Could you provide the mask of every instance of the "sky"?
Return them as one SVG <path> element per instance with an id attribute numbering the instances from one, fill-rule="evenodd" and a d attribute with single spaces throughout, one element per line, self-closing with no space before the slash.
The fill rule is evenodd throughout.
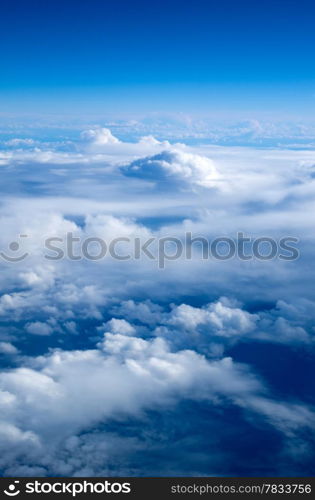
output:
<path id="1" fill-rule="evenodd" d="M 253 2 L 247 1 L 210 1 L 153 3 L 139 0 L 110 2 L 95 0 L 91 2 L 44 2 L 33 0 L 27 3 L 16 0 L 3 5 L 0 24 L 2 72 L 0 85 L 1 93 L 1 107 L 4 112 L 64 112 L 78 114 L 85 112 L 139 112 L 176 111 L 202 113 L 230 111 L 240 114 L 250 110 L 260 114 L 278 113 L 281 117 L 306 115 L 309 119 L 314 111 L 315 79 L 313 60 L 314 34 L 313 25 L 314 3 L 307 0 Z"/>
<path id="2" fill-rule="evenodd" d="M 239 2 L 213 1 L 178 2 L 34 1 L 7 1 L 1 11 L 0 146 L 0 475 L 7 477 L 172 476 L 297 477 L 314 475 L 315 441 L 314 358 L 315 307 L 314 284 L 315 135 L 314 108 L 314 6 L 308 1 Z"/>

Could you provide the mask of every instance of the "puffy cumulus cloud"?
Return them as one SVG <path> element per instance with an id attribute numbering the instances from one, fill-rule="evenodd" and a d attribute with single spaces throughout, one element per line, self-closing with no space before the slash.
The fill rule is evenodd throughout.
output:
<path id="1" fill-rule="evenodd" d="M 136 329 L 127 321 L 123 319 L 112 318 L 112 319 L 105 324 L 98 328 L 98 331 L 107 331 L 114 333 L 112 334 L 132 335 L 136 334 Z"/>
<path id="2" fill-rule="evenodd" d="M 81 230 L 75 223 L 67 218 L 57 210 L 44 209 L 41 211 L 34 207 L 29 206 L 26 201 L 25 206 L 22 202 L 21 206 L 11 206 L 10 204 L 2 211 L 1 224 L 2 231 L 0 237 L 0 244 L 4 254 L 10 256 L 15 257 L 14 251 L 10 253 L 10 242 L 17 242 L 19 246 L 16 255 L 18 257 L 28 253 L 37 267 L 37 274 L 40 280 L 40 276 L 47 273 L 52 267 L 49 268 L 49 262 L 42 259 L 45 240 L 51 237 L 63 237 L 68 233 L 78 234 Z M 23 266 L 18 270 L 23 273 L 26 279 L 29 270 Z M 1 256 L 2 264 L 5 264 L 5 259 Z M 31 276 L 28 276 L 31 280 Z"/>
<path id="3" fill-rule="evenodd" d="M 152 153 L 160 151 L 164 148 L 168 148 L 172 145 L 167 141 L 160 141 L 151 135 L 140 137 L 137 142 L 132 142 L 122 141 L 113 135 L 110 129 L 102 127 L 94 127 L 96 128 L 86 130 L 81 133 L 81 138 L 86 152 L 113 155 L 125 155 L 140 156 L 146 153 Z M 185 146 L 183 144 L 179 144 L 180 148 Z"/>
<path id="4" fill-rule="evenodd" d="M 272 314 L 262 314 L 257 337 L 264 340 L 287 344 L 310 343 L 314 342 L 314 336 L 310 335 L 304 328 L 293 323 L 293 324 L 284 317 L 276 317 Z"/>
<path id="5" fill-rule="evenodd" d="M 186 329 L 194 330 L 199 327 L 205 326 L 217 335 L 230 337 L 229 336 L 246 334 L 254 330 L 258 319 L 257 315 L 249 313 L 235 306 L 227 298 L 222 298 L 220 301 L 209 304 L 203 308 L 197 308 L 184 304 L 173 309 L 169 323 Z"/>
<path id="6" fill-rule="evenodd" d="M 112 308 L 112 312 L 117 316 L 126 318 L 132 322 L 140 335 L 153 335 L 167 339 L 176 348 L 188 347 L 216 358 L 221 357 L 225 347 L 249 336 L 257 330 L 258 315 L 250 313 L 240 308 L 235 301 L 223 297 L 216 302 L 210 303 L 203 307 L 195 307 L 187 304 L 171 305 L 170 310 L 148 301 L 141 303 L 136 303 L 130 300 Z"/>
<path id="7" fill-rule="evenodd" d="M 53 331 L 52 327 L 48 324 L 43 322 L 37 321 L 26 324 L 25 328 L 28 333 L 35 335 L 44 335 L 42 336 L 50 335 L 54 332 Z"/>
<path id="8" fill-rule="evenodd" d="M 85 163 L 89 161 L 87 157 L 80 153 L 72 152 L 67 152 L 57 151 L 49 149 L 45 149 L 37 147 L 33 148 L 28 147 L 27 150 L 21 149 L 13 149 L 9 151 L 0 152 L 0 165 L 15 165 L 16 167 L 31 163 L 46 164 L 69 165 L 77 163 Z"/>
<path id="9" fill-rule="evenodd" d="M 50 474 L 56 473 L 78 475 L 80 462 L 76 462 L 74 453 L 80 442 L 80 433 L 95 424 L 130 417 L 142 420 L 146 411 L 174 407 L 180 400 L 206 401 L 215 406 L 236 405 L 244 411 L 257 413 L 282 432 L 293 434 L 298 427 L 313 427 L 312 413 L 306 407 L 273 401 L 269 398 L 263 385 L 249 370 L 246 366 L 235 363 L 229 358 L 211 361 L 191 350 L 172 351 L 166 341 L 160 338 L 146 340 L 133 336 L 126 322 L 113 323 L 109 325 L 115 333 L 106 332 L 97 349 L 81 351 L 68 351 L 56 350 L 47 355 L 25 360 L 26 365 L 2 372 L 0 376 L 0 399 L 2 420 L 0 424 L 0 448 L 4 451 L 10 444 L 10 453 L 2 453 L 0 463 L 6 474 L 14 467 L 20 469 L 27 466 L 41 468 Z M 64 448 L 65 442 L 73 460 L 66 463 L 65 456 L 60 457 L 60 450 Z M 107 433 L 102 435 L 103 447 L 107 447 Z M 95 449 L 89 446 L 85 452 L 92 455 Z M 106 467 L 106 453 L 101 467 Z M 126 335 L 117 331 L 125 331 Z"/>
<path id="10" fill-rule="evenodd" d="M 18 351 L 17 349 L 12 343 L 8 342 L 0 342 L 0 354 L 5 354 L 14 355 L 18 353 Z"/>
<path id="11" fill-rule="evenodd" d="M 209 303 L 202 307 L 196 307 L 188 304 L 172 305 L 169 310 L 149 301 L 137 303 L 130 300 L 122 302 L 119 306 L 114 306 L 111 310 L 116 316 L 125 318 L 133 324 L 139 334 L 146 335 L 152 334 L 167 339 L 173 346 L 180 347 L 188 346 L 213 357 L 220 357 L 226 348 L 246 339 L 252 342 L 266 342 L 286 345 L 290 346 L 294 345 L 311 346 L 314 342 L 314 330 L 312 324 L 312 313 L 301 315 L 293 314 L 289 304 L 282 301 L 274 308 L 250 313 L 234 300 L 222 297 L 217 301 Z M 311 304 L 306 301 L 308 310 Z M 305 301 L 301 303 L 305 306 Z M 293 305 L 293 310 L 297 309 Z"/>
<path id="12" fill-rule="evenodd" d="M 132 162 L 122 168 L 122 172 L 127 176 L 143 179 L 161 184 L 165 187 L 171 189 L 174 182 L 181 182 L 204 187 L 213 187 L 218 185 L 220 177 L 212 161 L 208 158 L 174 149 L 170 149 L 153 156 L 139 159 Z"/>
<path id="13" fill-rule="evenodd" d="M 52 317 L 58 320 L 60 326 L 50 325 L 55 334 L 69 328 L 60 324 L 75 319 L 79 321 L 89 318 L 103 322 L 108 319 L 108 306 L 114 315 L 119 314 L 125 319 L 142 323 L 151 327 L 155 325 L 160 335 L 175 340 L 182 347 L 186 345 L 205 352 L 211 336 L 211 350 L 221 349 L 226 339 L 234 342 L 242 338 L 287 344 L 311 343 L 313 335 L 311 324 L 313 301 L 279 301 L 276 308 L 252 314 L 229 299 L 212 302 L 203 307 L 196 307 L 184 302 L 182 296 L 193 290 L 197 293 L 205 292 L 211 283 L 213 294 L 218 296 L 222 288 L 239 297 L 242 290 L 235 291 L 235 284 L 229 289 L 232 277 L 238 267 L 234 260 L 223 269 L 222 263 L 198 263 L 194 260 L 177 262 L 165 273 L 160 272 L 156 263 L 144 258 L 138 261 L 131 260 L 127 262 L 115 261 L 108 256 L 99 262 L 90 262 L 83 258 L 75 262 L 66 258 L 56 262 L 44 258 L 44 254 L 52 254 L 43 248 L 46 237 L 56 237 L 64 240 L 57 246 L 65 250 L 67 233 L 80 238 L 82 242 L 74 245 L 74 253 L 82 257 L 80 246 L 86 237 L 100 237 L 107 243 L 115 238 L 139 238 L 141 244 L 155 236 L 163 234 L 163 228 L 155 231 L 131 217 L 117 217 L 103 212 L 95 213 L 89 211 L 81 218 L 56 212 L 49 205 L 38 212 L 38 205 L 29 205 L 27 201 L 18 205 L 10 203 L 3 212 L 0 241 L 7 253 L 8 242 L 17 240 L 16 234 L 28 234 L 28 238 L 20 239 L 21 251 L 31 254 L 26 260 L 15 265 L 2 262 L 2 278 L 5 289 L 0 297 L 0 316 L 4 322 L 10 317 L 10 324 L 22 322 L 26 325 L 36 322 L 47 323 Z M 248 287 L 252 278 L 271 280 L 288 276 L 280 271 L 280 263 L 276 262 L 272 268 L 275 275 L 270 276 L 270 263 L 266 273 L 252 274 L 260 265 L 253 263 L 247 270 L 244 265 L 240 266 L 240 278 L 247 276 Z M 184 228 L 193 229 L 194 221 L 190 224 L 186 223 L 166 227 L 168 235 L 173 228 L 181 238 Z M 161 299 L 168 304 L 174 299 L 177 303 L 170 313 L 160 305 Z M 148 293 L 154 300 L 134 301 L 132 296 L 147 297 Z M 116 251 L 125 255 L 131 249 L 127 246 L 117 247 Z M 252 292 L 245 287 L 243 291 L 248 303 Z M 268 291 L 273 300 L 277 293 L 268 286 Z M 128 298 L 115 308 L 113 304 L 122 298 Z M 23 327 L 23 335 L 32 331 Z M 266 293 L 263 287 L 258 294 Z M 154 253 L 154 246 L 148 249 Z"/>
<path id="14" fill-rule="evenodd" d="M 88 215 L 85 220 L 85 224 L 83 230 L 84 235 L 98 237 L 109 243 L 116 238 L 127 238 L 133 239 L 137 237 L 144 241 L 152 236 L 151 231 L 144 225 L 137 223 L 133 219 L 125 217 L 114 217 L 110 215 L 102 214 L 96 215 Z"/>

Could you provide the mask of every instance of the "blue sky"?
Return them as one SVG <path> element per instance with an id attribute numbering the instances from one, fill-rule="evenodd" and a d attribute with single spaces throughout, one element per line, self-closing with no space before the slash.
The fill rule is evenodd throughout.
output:
<path id="1" fill-rule="evenodd" d="M 95 0 L 90 2 L 74 1 L 61 2 L 16 1 L 3 4 L 0 25 L 2 72 L 0 84 L 2 112 L 35 112 L 62 111 L 72 113 L 116 111 L 175 111 L 204 113 L 223 110 L 279 113 L 280 117 L 313 113 L 315 98 L 315 70 L 313 62 L 315 34 L 313 29 L 314 5 L 308 0 L 252 2 L 248 1 L 226 1 L 166 2 L 124 1 L 110 2 Z"/>

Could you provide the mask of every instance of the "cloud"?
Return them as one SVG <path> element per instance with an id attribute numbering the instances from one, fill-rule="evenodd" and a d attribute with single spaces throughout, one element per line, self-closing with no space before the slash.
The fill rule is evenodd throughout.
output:
<path id="1" fill-rule="evenodd" d="M 109 129 L 105 128 L 95 128 L 97 129 L 92 129 L 84 131 L 81 135 L 82 139 L 93 144 L 97 146 L 102 145 L 114 144 L 118 144 L 120 143 L 119 139 L 112 135 L 111 131 Z"/>
<path id="2" fill-rule="evenodd" d="M 138 303 L 128 300 L 112 308 L 112 312 L 119 317 L 123 317 L 137 325 L 138 332 L 142 332 L 140 326 L 147 327 L 157 336 L 165 338 L 173 345 L 177 347 L 187 346 L 216 357 L 224 352 L 225 348 L 247 339 L 253 342 L 264 342 L 288 345 L 311 345 L 314 341 L 314 334 L 312 326 L 310 313 L 299 317 L 290 313 L 290 304 L 283 303 L 279 304 L 273 309 L 258 311 L 251 313 L 245 310 L 237 301 L 222 297 L 217 301 L 209 303 L 202 307 L 197 307 L 186 304 L 172 305 L 169 311 L 160 306 L 149 301 Z"/>
<path id="3" fill-rule="evenodd" d="M 118 306 L 114 306 L 111 310 L 111 312 L 127 318 L 131 320 L 137 320 L 145 324 L 150 325 L 155 325 L 164 320 L 162 319 L 168 317 L 164 312 L 163 308 L 158 304 L 153 303 L 151 300 L 148 300 L 138 303 L 133 300 L 128 300 L 126 301 L 122 301 Z"/>
<path id="4" fill-rule="evenodd" d="M 227 336 L 240 335 L 245 334 L 255 329 L 258 316 L 247 312 L 233 305 L 228 299 L 223 298 L 215 303 L 209 304 L 204 308 L 196 308 L 183 304 L 173 309 L 169 322 L 170 324 L 188 329 L 194 329 L 205 326 L 218 335 Z"/>
<path id="5" fill-rule="evenodd" d="M 106 329 L 114 334 L 118 334 L 127 335 L 133 336 L 136 332 L 136 330 L 130 323 L 123 319 L 119 319 L 113 318 L 111 320 L 104 325 L 98 328 L 98 331 L 102 331 L 102 330 Z"/>
<path id="6" fill-rule="evenodd" d="M 313 425 L 312 399 L 299 383 L 307 363 L 313 356 L 314 322 L 313 219 L 314 180 L 311 174 L 315 160 L 313 151 L 175 144 L 154 138 L 155 127 L 138 122 L 127 125 L 137 129 L 137 137 L 122 141 L 127 136 L 125 126 L 114 125 L 112 130 L 89 126 L 79 139 L 5 143 L 0 153 L 2 181 L 0 250 L 14 257 L 10 242 L 19 242 L 18 254 L 28 252 L 28 259 L 14 265 L 1 259 L 2 290 L 0 295 L 1 409 L 0 440 L 2 448 L 0 466 L 4 475 L 87 475 L 164 473 L 193 474 L 263 473 L 269 456 L 269 474 L 309 470 L 311 454 L 304 453 L 299 470 L 291 447 L 311 450 Z M 156 262 L 144 258 L 121 262 L 107 257 L 95 263 L 86 259 L 52 261 L 44 258 L 43 241 L 48 237 L 56 237 L 64 251 L 67 232 L 80 239 L 73 247 L 76 255 L 84 238 L 95 237 L 108 241 L 118 237 L 139 238 L 140 244 L 151 238 L 175 236 L 183 241 L 187 231 L 211 241 L 218 236 L 235 237 L 239 230 L 254 237 L 268 235 L 278 239 L 284 235 L 298 236 L 301 258 L 294 261 L 227 261 L 203 260 L 199 242 L 192 244 L 192 257 L 169 261 L 165 270 L 158 269 Z M 229 134 L 254 140 L 266 134 L 262 123 L 244 123 Z M 265 350 L 292 362 L 294 376 L 271 364 Z M 261 442 L 253 466 L 250 443 Z M 284 388 L 279 382 L 291 378 Z M 216 130 L 223 141 L 224 130 Z M 193 132 L 201 134 L 202 125 Z M 245 438 L 240 446 L 237 436 Z"/>
<path id="7" fill-rule="evenodd" d="M 175 181 L 206 187 L 212 187 L 216 186 L 219 179 L 219 175 L 213 163 L 210 159 L 198 155 L 170 149 L 153 156 L 133 161 L 129 165 L 122 167 L 122 172 L 127 176 L 134 177 L 155 182 L 162 185 L 165 189 L 172 188 Z"/>
<path id="8" fill-rule="evenodd" d="M 25 328 L 27 332 L 34 335 L 38 335 L 43 336 L 50 335 L 54 332 L 53 331 L 52 327 L 48 324 L 43 322 L 37 321 L 26 324 Z"/>
<path id="9" fill-rule="evenodd" d="M 64 440 L 70 439 L 75 446 L 74 436 L 84 429 L 101 422 L 131 417 L 141 419 L 144 411 L 173 407 L 181 400 L 209 401 L 216 406 L 236 405 L 250 412 L 256 412 L 281 431 L 292 435 L 302 426 L 312 429 L 313 425 L 312 414 L 307 408 L 280 402 L 274 402 L 267 397 L 265 388 L 246 366 L 235 363 L 229 358 L 211 361 L 191 350 L 171 351 L 167 342 L 160 338 L 146 340 L 133 336 L 126 322 L 121 321 L 109 324 L 116 333 L 105 332 L 97 350 L 66 351 L 56 350 L 47 355 L 25 360 L 27 365 L 1 373 L 0 382 L 3 413 L 0 428 L 0 445 L 3 450 L 13 441 L 14 446 L 9 455 L 2 454 L 1 465 L 6 471 L 15 463 L 24 464 L 19 457 L 22 449 L 27 464 L 33 467 L 49 467 L 52 473 L 56 472 L 55 456 Z M 60 472 L 68 474 L 66 463 Z M 71 475 L 76 470 L 74 464 L 70 471 Z M 118 333 L 119 329 L 127 334 Z"/>
<path id="10" fill-rule="evenodd" d="M 132 142 L 126 141 L 122 141 L 113 135 L 110 129 L 102 127 L 96 127 L 82 131 L 80 137 L 82 142 L 78 146 L 79 150 L 85 155 L 89 156 L 91 161 L 96 153 L 97 156 L 93 158 L 95 160 L 103 158 L 111 159 L 111 161 L 118 161 L 122 158 L 132 158 L 141 156 L 146 153 L 151 155 L 155 152 L 161 151 L 166 148 L 170 148 L 171 144 L 167 141 L 160 141 L 151 135 L 146 135 L 142 136 L 136 141 Z M 184 144 L 177 144 L 177 147 L 185 148 Z"/>
<path id="11" fill-rule="evenodd" d="M 18 353 L 18 351 L 16 348 L 12 343 L 8 342 L 0 342 L 0 354 L 3 354 L 14 355 Z"/>
<path id="12" fill-rule="evenodd" d="M 16 147 L 19 146 L 23 147 L 24 146 L 32 146 L 36 143 L 33 139 L 29 138 L 23 139 L 25 138 L 14 138 L 5 142 L 5 145 L 8 146 Z"/>

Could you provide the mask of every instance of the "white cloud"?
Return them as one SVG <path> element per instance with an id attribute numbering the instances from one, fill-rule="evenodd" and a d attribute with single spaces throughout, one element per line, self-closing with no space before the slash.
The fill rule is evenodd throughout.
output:
<path id="1" fill-rule="evenodd" d="M 17 349 L 12 343 L 8 342 L 0 342 L 0 354 L 12 354 L 14 355 L 18 353 L 18 351 Z"/>
<path id="2" fill-rule="evenodd" d="M 22 138 L 14 138 L 5 142 L 5 145 L 8 146 L 16 147 L 19 146 L 32 146 L 36 143 L 35 142 L 33 139 L 29 138 L 26 139 Z"/>
<path id="3" fill-rule="evenodd" d="M 2 397 L 3 419 L 0 429 L 0 445 L 5 448 L 10 442 L 19 443 L 16 452 L 12 451 L 7 459 L 2 455 L 2 467 L 9 468 L 11 462 L 17 461 L 22 445 L 27 442 L 28 451 L 24 450 L 28 458 L 29 465 L 39 467 L 48 464 L 55 473 L 54 456 L 62 442 L 87 427 L 114 418 L 121 419 L 123 415 L 139 416 L 147 409 L 174 406 L 180 399 L 207 400 L 216 405 L 226 405 L 226 400 L 249 411 L 257 412 L 282 431 L 293 436 L 295 429 L 302 426 L 313 427 L 312 413 L 306 408 L 279 402 L 275 403 L 266 396 L 266 391 L 259 380 L 244 366 L 236 364 L 229 357 L 210 362 L 192 350 L 171 351 L 166 341 L 160 338 L 145 340 L 131 335 L 130 329 L 127 336 L 120 333 L 105 333 L 103 341 L 99 345 L 100 350 L 72 351 L 55 351 L 45 356 L 27 360 L 29 367 L 22 367 L 3 372 L 0 376 L 0 384 Z M 120 325 L 111 323 L 115 330 Z M 122 328 L 126 328 L 126 323 L 119 323 Z M 61 474 L 67 473 L 66 464 Z M 69 472 L 75 471 L 75 464 Z"/>
<path id="4" fill-rule="evenodd" d="M 100 327 L 100 329 L 104 328 L 104 327 L 108 329 L 108 331 L 113 333 L 114 334 L 130 335 L 134 335 L 136 332 L 135 328 L 128 322 L 124 319 L 120 319 L 112 318 L 107 324 Z"/>
<path id="5" fill-rule="evenodd" d="M 0 151 L 4 189 L 2 193 L 0 251 L 10 252 L 9 242 L 19 241 L 21 251 L 31 254 L 25 261 L 13 265 L 1 260 L 3 289 L 0 299 L 0 315 L 3 325 L 0 331 L 0 353 L 12 356 L 16 368 L 1 371 L 0 405 L 1 409 L 0 443 L 5 451 L 0 462 L 6 474 L 87 474 L 106 470 L 116 445 L 126 454 L 129 445 L 137 454 L 141 440 L 112 434 L 99 428 L 113 421 L 122 423 L 143 418 L 147 410 L 161 412 L 175 408 L 179 402 L 192 401 L 225 411 L 235 404 L 246 419 L 269 425 L 295 439 L 300 429 L 312 429 L 312 413 L 299 395 L 282 400 L 274 395 L 255 374 L 255 369 L 237 363 L 224 353 L 237 342 L 259 342 L 278 343 L 288 349 L 310 348 L 314 337 L 313 269 L 311 265 L 314 245 L 313 218 L 315 182 L 311 175 L 315 152 L 304 151 L 176 145 L 147 136 L 133 142 L 122 142 L 106 128 L 91 128 L 82 134 L 82 141 L 53 148 L 51 143 L 34 148 L 31 143 L 12 142 L 12 150 Z M 194 248 L 192 259 L 170 262 L 163 273 L 151 260 L 116 262 L 106 257 L 102 262 L 61 260 L 57 262 L 44 260 L 42 241 L 48 237 L 64 238 L 69 231 L 76 237 L 99 237 L 109 240 L 118 237 L 140 238 L 141 243 L 153 236 L 183 236 L 186 231 L 211 238 L 235 234 L 238 230 L 257 235 L 300 235 L 303 258 L 293 262 L 230 262 L 201 261 L 198 249 Z M 45 355 L 33 358 L 27 355 L 31 335 L 43 335 L 42 343 L 49 347 L 59 345 L 63 349 L 45 352 L 38 342 Z M 264 130 L 260 123 L 242 124 L 237 134 L 263 135 Z"/>
<path id="6" fill-rule="evenodd" d="M 120 143 L 119 139 L 112 135 L 111 131 L 109 129 L 105 128 L 95 128 L 97 129 L 92 129 L 84 131 L 81 135 L 82 139 L 93 144 L 97 146 L 101 145 L 116 144 Z"/>
<path id="7" fill-rule="evenodd" d="M 50 335 L 54 332 L 53 331 L 52 327 L 48 324 L 43 322 L 37 321 L 29 323 L 27 323 L 25 328 L 28 333 L 35 335 L 44 336 Z"/>
<path id="8" fill-rule="evenodd" d="M 208 158 L 174 149 L 171 148 L 156 155 L 136 160 L 122 168 L 123 173 L 129 176 L 151 181 L 163 185 L 164 188 L 169 189 L 172 187 L 172 183 L 179 181 L 186 183 L 204 187 L 214 187 L 218 185 L 220 177 L 212 161 Z"/>
<path id="9" fill-rule="evenodd" d="M 122 302 L 121 305 L 113 307 L 112 311 L 116 316 L 137 322 L 137 331 L 148 336 L 148 331 L 142 328 L 148 326 L 155 335 L 166 339 L 177 348 L 187 346 L 215 357 L 221 356 L 226 347 L 246 339 L 256 342 L 262 342 L 277 343 L 287 345 L 307 345 L 314 342 L 314 336 L 312 326 L 312 316 L 303 314 L 299 319 L 296 312 L 292 318 L 292 310 L 288 304 L 282 303 L 276 308 L 265 311 L 258 311 L 254 314 L 243 309 L 239 303 L 222 296 L 218 301 L 209 303 L 202 307 L 195 307 L 187 304 L 173 305 L 168 312 L 160 306 L 149 301 L 138 303 L 131 301 Z"/>
<path id="10" fill-rule="evenodd" d="M 180 326 L 186 329 L 195 329 L 201 326 L 207 327 L 217 335 L 227 336 L 240 335 L 245 334 L 255 329 L 258 316 L 247 312 L 237 307 L 233 307 L 226 298 L 224 298 L 215 303 L 209 304 L 204 308 L 196 308 L 183 304 L 173 309 L 170 318 L 169 323 L 175 325 Z"/>
<path id="11" fill-rule="evenodd" d="M 154 304 L 152 301 L 148 300 L 138 303 L 133 300 L 126 300 L 128 301 L 123 301 L 117 306 L 112 308 L 111 312 L 127 318 L 131 320 L 138 320 L 145 324 L 151 325 L 155 325 L 163 320 L 164 317 L 167 318 L 167 314 L 163 313 L 163 308 L 157 304 Z"/>

